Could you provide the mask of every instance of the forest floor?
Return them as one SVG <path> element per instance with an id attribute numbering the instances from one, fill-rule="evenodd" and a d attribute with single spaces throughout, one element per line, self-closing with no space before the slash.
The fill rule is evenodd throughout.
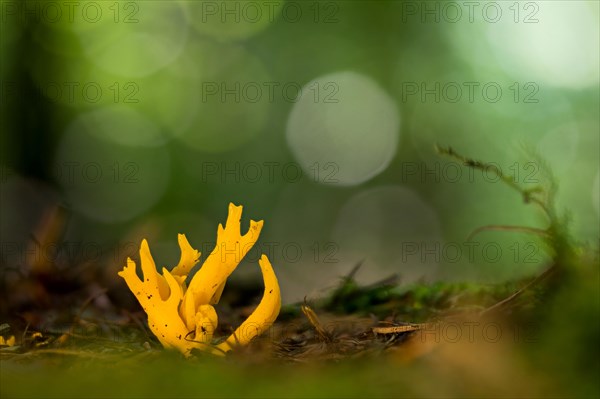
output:
<path id="1" fill-rule="evenodd" d="M 197 352 L 191 360 L 163 349 L 147 328 L 143 313 L 124 313 L 107 318 L 98 317 L 98 311 L 88 304 L 77 312 L 73 324 L 43 331 L 30 328 L 20 331 L 18 344 L 0 348 L 0 386 L 3 397 L 362 397 L 598 397 L 600 390 L 597 378 L 599 367 L 598 268 L 590 263 L 581 277 L 553 293 L 550 279 L 530 287 L 531 279 L 498 285 L 436 283 L 399 288 L 392 278 L 363 288 L 356 284 L 352 273 L 343 279 L 335 290 L 321 300 L 284 306 L 277 321 L 269 331 L 246 347 L 220 357 Z M 225 308 L 221 332 L 228 333 L 253 307 Z M 502 301 L 522 288 L 527 289 L 508 302 Z M 1 325 L 3 336 L 12 327 Z"/>

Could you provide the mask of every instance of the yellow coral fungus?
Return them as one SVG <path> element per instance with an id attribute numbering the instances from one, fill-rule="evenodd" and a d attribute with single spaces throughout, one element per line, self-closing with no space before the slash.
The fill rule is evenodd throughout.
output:
<path id="1" fill-rule="evenodd" d="M 14 336 L 12 336 L 8 338 L 5 339 L 4 337 L 0 336 L 0 346 L 8 346 L 10 347 L 15 346 L 16 341 Z"/>
<path id="2" fill-rule="evenodd" d="M 245 345 L 268 329 L 278 316 L 281 304 L 279 285 L 272 267 L 266 255 L 262 255 L 259 263 L 263 276 L 265 287 L 263 298 L 255 310 L 229 338 L 216 346 L 212 345 L 213 334 L 217 326 L 218 318 L 213 305 L 218 303 L 227 279 L 242 259 L 257 241 L 263 225 L 263 221 L 251 221 L 249 230 L 245 235 L 241 235 L 240 226 L 242 207 L 230 203 L 228 216 L 225 226 L 219 225 L 217 233 L 217 242 L 215 248 L 192 279 L 188 288 L 185 282 L 189 273 L 200 257 L 200 253 L 191 247 L 184 234 L 179 234 L 178 238 L 181 254 L 179 263 L 169 272 L 166 268 L 162 268 L 162 274 L 158 273 L 146 239 L 142 241 L 139 254 L 143 276 L 142 280 L 136 275 L 136 263 L 128 258 L 126 267 L 117 274 L 123 277 L 147 314 L 150 328 L 164 347 L 177 349 L 187 357 L 191 354 L 192 348 L 218 354 L 229 351 L 238 345 Z"/>

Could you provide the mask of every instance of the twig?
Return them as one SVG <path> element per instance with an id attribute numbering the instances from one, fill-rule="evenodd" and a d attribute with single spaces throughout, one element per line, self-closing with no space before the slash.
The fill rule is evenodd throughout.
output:
<path id="1" fill-rule="evenodd" d="M 525 292 L 543 280 L 551 274 L 556 270 L 556 266 L 554 265 L 547 269 L 523 287 L 508 297 L 501 301 L 487 308 L 479 313 L 479 316 L 483 316 L 492 312 L 500 309 L 504 307 L 508 304 L 516 299 L 520 296 Z"/>
<path id="2" fill-rule="evenodd" d="M 533 227 L 522 226 L 504 225 L 485 225 L 487 226 L 482 226 L 472 231 L 467 238 L 467 241 L 471 241 L 472 238 L 478 234 L 484 231 L 514 231 L 530 233 L 539 235 L 544 236 L 548 236 L 550 235 L 547 230 Z"/>
<path id="3" fill-rule="evenodd" d="M 324 330 L 321 323 L 316 314 L 308 305 L 305 304 L 300 307 L 302 311 L 316 331 L 319 337 L 323 340 L 327 342 L 331 341 L 331 334 Z"/>
<path id="4" fill-rule="evenodd" d="M 426 328 L 430 324 L 419 324 L 415 325 L 406 325 L 386 327 L 373 327 L 372 330 L 374 333 L 381 334 L 395 334 L 409 332 L 419 330 Z"/>

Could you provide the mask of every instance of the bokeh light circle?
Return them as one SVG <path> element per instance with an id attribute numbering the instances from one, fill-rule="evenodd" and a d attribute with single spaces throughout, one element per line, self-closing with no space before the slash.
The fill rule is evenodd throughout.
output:
<path id="1" fill-rule="evenodd" d="M 101 136 L 106 126 L 97 127 L 97 115 L 89 113 L 81 115 L 69 125 L 60 142 L 56 152 L 53 167 L 55 179 L 63 189 L 67 206 L 91 219 L 108 223 L 123 222 L 143 213 L 155 205 L 165 192 L 169 180 L 170 160 L 167 150 L 162 147 L 137 147 L 120 145 Z"/>
<path id="2" fill-rule="evenodd" d="M 598 2 L 549 1 L 545 2 L 507 3 L 501 7 L 496 4 L 501 13 L 493 21 L 485 18 L 481 11 L 475 14 L 474 21 L 465 21 L 449 26 L 452 30 L 448 36 L 466 62 L 481 70 L 492 69 L 499 67 L 510 76 L 523 82 L 533 81 L 546 86 L 569 88 L 582 88 L 596 85 L 599 81 L 600 69 L 599 53 L 600 43 Z"/>
<path id="3" fill-rule="evenodd" d="M 297 161 L 307 173 L 312 173 L 314 168 L 322 169 L 327 165 L 336 165 L 335 175 L 326 183 L 334 183 L 344 186 L 357 185 L 369 180 L 384 170 L 389 164 L 396 153 L 399 139 L 400 118 L 396 103 L 372 78 L 353 72 L 339 72 L 317 78 L 302 87 L 298 100 L 294 105 L 288 119 L 286 132 L 288 145 Z"/>
<path id="4" fill-rule="evenodd" d="M 369 269 L 378 270 L 380 274 L 400 273 L 404 282 L 422 278 L 433 277 L 439 262 L 436 263 L 435 256 L 424 256 L 428 250 L 435 252 L 435 248 L 442 245 L 440 222 L 434 210 L 427 204 L 412 190 L 399 186 L 383 186 L 360 192 L 348 200 L 340 210 L 332 235 L 333 240 L 339 245 L 341 262 L 348 264 L 355 264 L 363 259 L 367 263 Z"/>
<path id="5" fill-rule="evenodd" d="M 93 2 L 82 4 L 81 16 L 75 19 L 72 28 L 77 35 L 85 54 L 91 61 L 109 72 L 124 76 L 141 77 L 149 75 L 171 63 L 182 53 L 188 38 L 189 28 L 187 21 L 187 11 L 182 2 L 145 1 L 143 2 Z"/>
<path id="6" fill-rule="evenodd" d="M 185 131 L 181 132 L 178 136 L 187 145 L 194 149 L 214 153 L 224 152 L 240 147 L 261 134 L 266 124 L 272 102 L 267 85 L 273 80 L 267 72 L 261 60 L 241 45 L 233 44 L 219 44 L 208 41 L 201 41 L 187 50 L 189 56 L 197 60 L 197 78 L 191 82 L 200 94 L 199 103 L 194 117 Z"/>
<path id="7" fill-rule="evenodd" d="M 198 67 L 197 60 L 190 54 L 183 54 L 173 62 L 156 72 L 141 78 L 124 77 L 106 71 L 83 57 L 53 54 L 46 51 L 41 51 L 34 56 L 29 67 L 36 86 L 36 92 L 32 94 L 47 98 L 50 102 L 84 110 L 95 109 L 99 107 L 121 105 L 135 111 L 156 123 L 164 133 L 173 136 L 180 134 L 188 128 L 193 120 L 199 107 L 201 88 L 199 83 L 201 72 Z"/>
<path id="8" fill-rule="evenodd" d="M 120 145 L 137 146 L 148 147 L 159 146 L 165 143 L 166 139 L 159 127 L 150 120 L 144 115 L 125 105 L 118 105 L 120 104 L 99 108 L 92 110 L 85 114 L 85 123 L 92 127 L 89 131 L 95 136 L 103 140 L 108 140 Z"/>
<path id="9" fill-rule="evenodd" d="M 598 83 L 600 65 L 598 56 L 600 45 L 600 37 L 598 15 L 598 3 L 592 4 L 588 2 L 563 2 L 558 1 L 539 3 L 539 11 L 534 17 L 537 22 L 516 24 L 508 19 L 500 25 L 487 24 L 487 36 L 496 53 L 496 58 L 502 66 L 513 75 L 543 80 L 546 84 L 563 87 L 583 87 L 593 85 Z"/>

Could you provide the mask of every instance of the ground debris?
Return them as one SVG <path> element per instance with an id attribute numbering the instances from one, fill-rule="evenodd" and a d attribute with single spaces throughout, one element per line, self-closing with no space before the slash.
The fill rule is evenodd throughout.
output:
<path id="1" fill-rule="evenodd" d="M 477 314 L 513 292 L 518 283 L 495 286 L 459 283 L 416 284 L 402 288 L 395 286 L 397 279 L 391 278 L 365 286 L 359 286 L 353 278 L 359 268 L 355 267 L 330 294 L 321 298 L 285 306 L 270 331 L 247 346 L 230 353 L 228 357 L 249 359 L 253 362 L 276 361 L 290 362 L 331 361 L 381 355 L 406 344 L 414 334 L 448 318 L 466 314 Z M 51 319 L 40 313 L 41 324 L 27 324 L 24 329 L 6 324 L 2 324 L 3 335 L 16 335 L 17 346 L 0 350 L 2 359 L 22 357 L 23 361 L 47 357 L 105 359 L 111 356 L 123 356 L 135 358 L 162 351 L 162 347 L 150 333 L 142 312 L 129 312 L 115 307 L 109 311 L 96 309 L 93 301 L 89 295 L 78 308 L 52 309 L 61 316 Z M 229 307 L 215 336 L 227 336 L 249 309 L 242 307 Z"/>

